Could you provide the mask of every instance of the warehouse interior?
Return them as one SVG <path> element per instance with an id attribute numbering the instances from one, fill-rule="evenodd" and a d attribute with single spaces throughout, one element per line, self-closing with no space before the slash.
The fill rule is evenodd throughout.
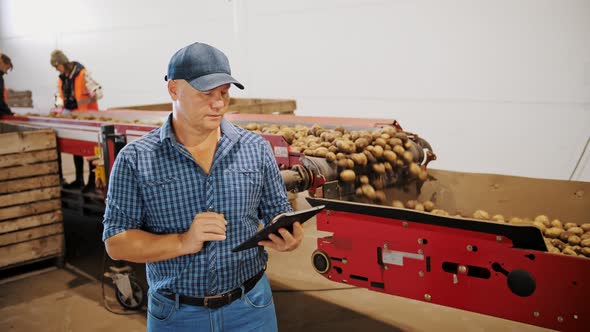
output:
<path id="1" fill-rule="evenodd" d="M 230 94 L 237 104 L 226 118 L 241 125 L 272 122 L 349 128 L 389 126 L 406 131 L 414 142 L 424 139 L 436 156 L 430 160 L 421 152 L 419 166 L 429 174 L 416 194 L 406 186 L 403 193 L 390 193 L 378 204 L 363 198 L 373 213 L 367 222 L 394 210 L 401 229 L 416 218 L 431 220 L 433 209 L 405 212 L 430 199 L 456 219 L 452 224 L 461 236 L 478 229 L 462 226 L 477 219 L 493 219 L 487 225 L 501 224 L 491 215 L 503 214 L 501 230 L 512 234 L 511 226 L 530 232 L 521 249 L 494 247 L 484 235 L 478 247 L 468 245 L 468 252 L 495 250 L 500 260 L 527 256 L 522 270 L 539 271 L 541 265 L 572 269 L 552 277 L 533 273 L 536 288 L 531 295 L 472 299 L 469 295 L 483 291 L 458 268 L 426 295 L 420 288 L 425 273 L 383 280 L 385 284 L 365 282 L 375 274 L 361 268 L 346 279 L 333 272 L 318 273 L 317 250 L 340 252 L 362 237 L 348 258 L 361 254 L 360 246 L 371 241 L 385 242 L 376 252 L 380 259 L 366 255 L 367 266 L 378 266 L 380 275 L 390 273 L 385 252 L 404 238 L 383 238 L 391 231 L 377 221 L 373 234 L 363 234 L 363 226 L 352 225 L 331 240 L 330 221 L 342 215 L 322 212 L 305 223 L 305 234 L 299 249 L 285 254 L 270 249 L 267 273 L 273 292 L 279 331 L 576 331 L 590 324 L 590 309 L 581 309 L 590 289 L 590 218 L 590 4 L 585 0 L 460 1 L 454 0 L 387 1 L 383 0 L 268 1 L 264 0 L 142 1 L 0 0 L 0 53 L 10 56 L 13 68 L 2 76 L 9 96 L 24 96 L 25 101 L 13 99 L 12 114 L 0 116 L 0 331 L 141 331 L 147 328 L 145 304 L 132 311 L 117 301 L 117 285 L 103 274 L 119 264 L 106 256 L 103 240 L 104 192 L 60 189 L 60 183 L 43 184 L 34 196 L 16 185 L 35 186 L 39 175 L 14 175 L 29 162 L 18 156 L 29 151 L 55 151 L 51 181 L 75 180 L 72 151 L 83 151 L 75 142 L 86 141 L 91 151 L 94 144 L 106 149 L 100 140 L 102 124 L 127 122 L 127 143 L 158 127 L 171 111 L 166 76 L 169 59 L 177 50 L 196 41 L 209 44 L 225 52 L 231 65 L 231 73 L 246 89 L 230 88 Z M 59 74 L 49 61 L 54 49 L 83 64 L 101 86 L 104 96 L 98 100 L 99 110 L 77 120 L 53 115 Z M 59 252 L 13 261 L 21 247 L 31 251 L 27 241 L 50 242 L 30 226 L 11 226 L 25 223 L 59 225 Z M 310 187 L 288 195 L 294 210 L 305 210 L 314 205 L 306 198 L 328 196 L 333 187 Z M 131 263 L 134 277 L 145 293 L 148 287 L 143 264 Z M 328 266 L 335 269 L 358 269 L 341 257 Z M 396 194 L 415 203 L 390 209 Z M 491 279 L 502 278 L 503 268 L 494 269 L 490 259 Z M 441 261 L 450 260 L 455 251 L 437 252 Z M 25 132 L 42 138 L 32 143 L 23 139 Z M 346 190 L 348 183 L 337 176 L 338 190 Z M 34 211 L 25 216 L 15 214 L 18 207 Z M 539 239 L 542 249 L 524 248 Z M 535 308 L 539 306 L 560 308 L 550 313 Z M 84 139 L 70 135 L 81 127 Z M 260 112 L 244 110 L 256 103 Z M 434 237 L 434 230 L 427 227 L 424 234 Z M 36 215 L 54 219 L 36 222 Z M 552 286 L 570 293 L 551 292 Z M 523 218 L 518 222 L 507 222 L 510 217 Z M 561 228 L 554 236 L 545 231 Z M 529 316 L 519 316 L 525 306 Z M 444 301 L 432 294 L 446 294 Z M 84 180 L 91 175 L 85 166 Z"/>

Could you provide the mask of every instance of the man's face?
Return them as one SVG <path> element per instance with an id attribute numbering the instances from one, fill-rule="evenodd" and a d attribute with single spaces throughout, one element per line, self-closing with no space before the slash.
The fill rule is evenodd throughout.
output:
<path id="1" fill-rule="evenodd" d="M 180 121 L 184 122 L 193 128 L 205 131 L 210 131 L 219 127 L 224 114 L 228 108 L 230 99 L 229 94 L 230 84 L 223 85 L 209 91 L 202 92 L 193 88 L 189 83 L 184 80 L 171 80 L 168 84 L 170 94 L 175 105 L 175 117 Z"/>

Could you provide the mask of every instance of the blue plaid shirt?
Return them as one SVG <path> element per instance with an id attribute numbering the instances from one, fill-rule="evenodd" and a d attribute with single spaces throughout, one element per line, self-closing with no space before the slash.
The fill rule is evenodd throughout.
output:
<path id="1" fill-rule="evenodd" d="M 189 296 L 200 297 L 223 293 L 236 288 L 263 269 L 267 261 L 267 253 L 260 247 L 234 253 L 230 250 L 257 232 L 259 222 L 266 224 L 279 214 L 293 210 L 288 201 L 283 181 L 268 142 L 258 135 L 236 126 L 224 119 L 221 124 L 222 133 L 209 175 L 205 173 L 185 147 L 176 140 L 170 116 L 163 125 L 124 147 L 117 157 L 109 179 L 109 187 L 105 212 L 103 240 L 130 229 L 141 229 L 154 234 L 182 233 L 188 230 L 196 214 L 207 211 L 222 213 L 227 221 L 225 241 L 209 241 L 200 252 L 170 259 L 146 264 L 147 279 L 150 289 L 164 293 L 177 293 Z"/>

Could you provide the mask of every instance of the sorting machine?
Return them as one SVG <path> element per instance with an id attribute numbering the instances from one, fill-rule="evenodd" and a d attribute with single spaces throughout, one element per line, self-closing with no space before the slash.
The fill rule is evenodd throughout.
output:
<path id="1" fill-rule="evenodd" d="M 317 229 L 333 235 L 317 239 L 317 249 L 312 256 L 312 263 L 316 271 L 331 281 L 353 285 L 388 294 L 484 314 L 561 331 L 586 331 L 590 329 L 590 259 L 549 253 L 540 231 L 536 227 L 486 222 L 360 202 L 350 201 L 352 190 L 339 182 L 337 167 L 322 158 L 309 157 L 291 150 L 288 143 L 279 135 L 263 135 L 271 144 L 288 190 L 296 192 L 309 191 L 308 201 L 312 206 L 325 205 L 326 209 L 317 216 Z M 89 112 L 87 120 L 80 120 L 19 115 L 3 116 L 5 120 L 52 127 L 57 131 L 61 152 L 92 156 L 99 141 L 103 150 L 106 176 L 119 148 L 156 127 L 158 121 L 163 121 L 168 113 L 137 111 L 118 111 L 107 114 L 110 119 L 152 121 L 154 124 L 124 123 L 106 123 L 100 120 L 102 114 Z M 229 114 L 229 118 L 235 123 L 319 124 L 327 127 L 339 125 L 351 129 L 365 129 L 383 125 L 393 125 L 400 128 L 398 122 L 382 119 L 373 120 L 242 114 Z M 432 150 L 426 142 L 415 142 L 424 152 L 422 162 L 427 163 L 425 156 Z"/>

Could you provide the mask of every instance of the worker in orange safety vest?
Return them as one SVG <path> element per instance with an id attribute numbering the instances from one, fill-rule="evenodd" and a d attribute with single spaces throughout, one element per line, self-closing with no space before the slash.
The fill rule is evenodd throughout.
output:
<path id="1" fill-rule="evenodd" d="M 55 113 L 68 114 L 72 112 L 99 110 L 97 100 L 102 98 L 103 94 L 101 86 L 93 79 L 89 71 L 81 64 L 75 61 L 70 61 L 66 55 L 60 50 L 54 50 L 51 54 L 50 61 L 51 65 L 60 73 L 57 85 L 57 91 L 55 95 Z M 88 182 L 84 187 L 83 167 L 84 161 L 82 156 L 74 155 L 74 164 L 76 173 L 76 177 L 74 181 L 63 186 L 65 189 L 82 189 L 83 192 L 93 191 L 95 188 L 95 175 L 93 171 L 94 166 L 89 160 L 89 168 L 90 170 Z"/>

